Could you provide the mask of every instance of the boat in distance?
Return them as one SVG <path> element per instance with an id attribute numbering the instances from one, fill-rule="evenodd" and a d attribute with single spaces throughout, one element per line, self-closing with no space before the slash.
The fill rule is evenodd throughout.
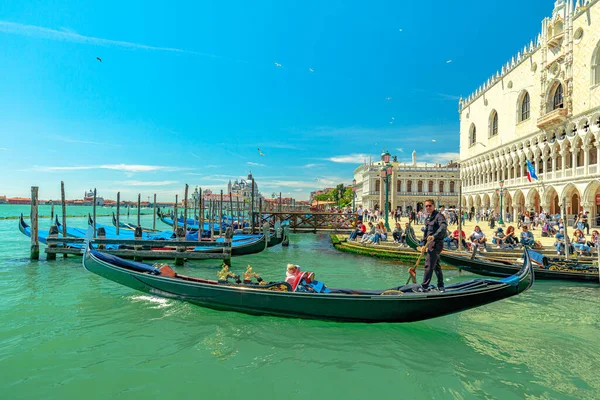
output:
<path id="1" fill-rule="evenodd" d="M 469 252 L 451 251 L 443 250 L 440 256 L 440 260 L 444 263 L 459 269 L 484 276 L 497 277 L 504 277 L 509 276 L 517 272 L 521 267 L 521 262 L 517 258 L 495 257 L 491 254 L 484 256 Z M 556 258 L 543 256 L 539 253 L 537 256 L 538 261 L 533 263 L 536 279 L 543 280 L 566 280 L 584 282 L 600 282 L 599 272 L 598 268 L 587 263 L 583 263 L 577 260 L 567 260 L 557 257 Z M 416 251 L 420 244 L 417 238 L 409 231 L 406 236 L 407 244 Z M 534 257 L 535 252 L 531 251 Z"/>
<path id="2" fill-rule="evenodd" d="M 533 268 L 528 253 L 524 251 L 524 264 L 517 274 L 499 280 L 483 278 L 475 279 L 450 285 L 443 290 L 419 291 L 420 285 L 406 285 L 384 290 L 327 289 L 328 293 L 316 293 L 298 292 L 285 282 L 272 282 L 265 285 L 253 283 L 233 283 L 192 277 L 176 274 L 164 274 L 161 270 L 149 265 L 122 259 L 85 246 L 83 265 L 88 271 L 133 289 L 158 296 L 185 301 L 212 309 L 241 312 L 249 314 L 351 322 L 413 322 L 442 316 L 477 307 L 517 295 L 529 289 L 534 283 Z"/>

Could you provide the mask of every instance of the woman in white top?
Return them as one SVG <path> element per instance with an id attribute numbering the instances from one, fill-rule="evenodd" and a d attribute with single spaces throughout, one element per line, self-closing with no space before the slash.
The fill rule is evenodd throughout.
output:
<path id="1" fill-rule="evenodd" d="M 479 249 L 483 248 L 482 249 L 483 252 L 486 252 L 486 239 L 485 235 L 479 226 L 475 226 L 474 231 L 471 233 L 470 238 L 472 245 L 477 247 Z"/>

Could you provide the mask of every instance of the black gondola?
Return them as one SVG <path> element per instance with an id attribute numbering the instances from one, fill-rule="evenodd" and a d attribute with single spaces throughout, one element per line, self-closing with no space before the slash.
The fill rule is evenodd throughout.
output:
<path id="1" fill-rule="evenodd" d="M 525 262 L 518 273 L 510 277 L 499 280 L 480 278 L 447 286 L 444 292 L 433 290 L 425 292 L 416 291 L 419 285 L 405 285 L 386 290 L 364 290 L 332 289 L 327 293 L 310 293 L 293 291 L 291 285 L 285 282 L 274 282 L 266 285 L 227 283 L 180 275 L 166 276 L 158 269 L 146 264 L 128 261 L 91 249 L 87 245 L 82 265 L 89 271 L 133 289 L 159 296 L 181 300 L 213 309 L 242 312 L 257 315 L 266 315 L 351 322 L 409 322 L 438 317 L 480 306 L 516 295 L 530 288 L 534 281 L 533 269 L 528 253 L 524 253 Z"/>
<path id="2" fill-rule="evenodd" d="M 459 269 L 485 276 L 498 277 L 504 277 L 512 275 L 521 268 L 521 263 L 514 258 L 494 258 L 491 256 L 483 256 L 465 252 L 451 251 L 443 250 L 440 256 L 440 260 L 444 263 L 455 267 Z M 590 265 L 581 263 L 576 260 L 566 260 L 558 258 L 553 258 L 543 257 L 542 261 L 534 266 L 536 278 L 543 280 L 568 280 L 586 282 L 600 282 L 600 278 L 598 268 Z M 409 231 L 406 235 L 407 244 L 412 248 L 416 250 L 420 244 L 417 238 Z"/>

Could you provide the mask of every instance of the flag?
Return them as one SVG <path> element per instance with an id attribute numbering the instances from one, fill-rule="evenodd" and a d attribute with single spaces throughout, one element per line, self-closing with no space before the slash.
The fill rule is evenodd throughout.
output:
<path id="1" fill-rule="evenodd" d="M 532 180 L 532 178 L 536 180 L 538 180 L 534 166 L 533 166 L 529 160 L 527 160 L 527 177 L 529 182 L 533 181 Z"/>

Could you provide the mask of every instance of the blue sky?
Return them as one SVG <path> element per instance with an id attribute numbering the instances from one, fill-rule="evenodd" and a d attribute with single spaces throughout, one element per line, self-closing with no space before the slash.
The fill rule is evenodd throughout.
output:
<path id="1" fill-rule="evenodd" d="M 0 4 L 0 142 L 0 195 L 29 196 L 31 185 L 39 185 L 41 198 L 59 198 L 60 180 L 64 180 L 69 198 L 80 198 L 86 188 L 97 187 L 100 194 L 113 199 L 119 189 L 126 200 L 158 194 L 159 200 L 172 200 L 185 184 L 214 190 L 225 189 L 228 181 L 253 173 L 260 188 L 268 197 L 272 191 L 305 200 L 311 190 L 352 181 L 352 170 L 370 156 L 376 159 L 384 148 L 402 160 L 409 160 L 413 148 L 422 162 L 444 162 L 458 157 L 458 98 L 469 94 L 537 35 L 541 20 L 552 12 L 553 0 L 487 2 L 479 1 L 448 2 L 306 1 L 201 2 L 175 3 L 151 1 L 45 1 L 3 0 Z"/>

